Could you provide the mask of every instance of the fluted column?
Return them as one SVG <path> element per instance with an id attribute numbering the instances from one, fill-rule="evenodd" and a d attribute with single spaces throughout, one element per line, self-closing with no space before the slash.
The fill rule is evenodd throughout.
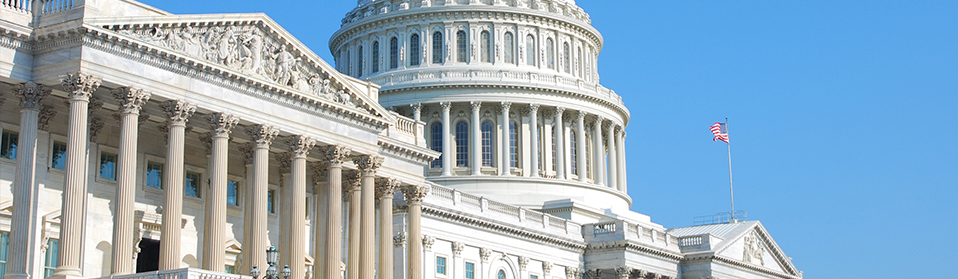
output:
<path id="1" fill-rule="evenodd" d="M 593 175 L 595 184 L 598 185 L 605 185 L 604 181 L 606 173 L 605 168 L 604 170 L 605 163 L 602 139 L 602 124 L 604 121 L 603 117 L 597 116 L 595 120 L 593 136 L 593 154 L 595 174 Z"/>
<path id="2" fill-rule="evenodd" d="M 442 176 L 451 176 L 454 158 L 453 146 L 451 136 L 451 120 L 450 116 L 451 102 L 441 102 L 440 104 L 442 108 L 442 153 L 441 157 L 443 170 L 442 171 Z"/>
<path id="3" fill-rule="evenodd" d="M 618 189 L 617 184 L 617 168 L 615 146 L 615 129 L 616 125 L 611 120 L 609 124 L 606 128 L 607 135 L 606 140 L 607 140 L 608 160 L 608 186 L 614 189 Z"/>
<path id="4" fill-rule="evenodd" d="M 565 174 L 565 161 L 564 150 L 565 150 L 563 117 L 565 108 L 561 107 L 557 107 L 555 110 L 555 133 L 554 135 L 556 143 L 555 142 L 556 154 L 556 179 L 566 179 Z"/>
<path id="5" fill-rule="evenodd" d="M 325 243 L 325 253 L 326 259 L 322 266 L 322 270 L 325 274 L 324 279 L 339 279 L 342 277 L 340 271 L 340 266 L 342 262 L 342 219 L 343 213 L 341 200 L 343 196 L 342 192 L 343 186 L 342 165 L 346 158 L 350 156 L 350 150 L 343 146 L 329 146 L 325 152 L 325 157 L 328 164 L 328 171 L 327 196 L 328 200 L 326 213 L 328 217 L 324 229 Z"/>
<path id="6" fill-rule="evenodd" d="M 421 219 L 422 205 L 423 198 L 429 193 L 429 187 L 424 185 L 410 186 L 402 188 L 404 198 L 407 202 L 408 209 L 409 227 L 408 239 L 409 243 L 408 250 L 408 279 L 423 279 L 423 274 L 422 266 L 423 262 L 423 248 L 421 227 L 422 225 Z"/>
<path id="7" fill-rule="evenodd" d="M 39 229 L 37 206 L 39 187 L 35 180 L 36 168 L 38 123 L 42 100 L 50 94 L 51 90 L 31 82 L 17 85 L 13 92 L 19 99 L 21 108 L 20 129 L 16 156 L 17 166 L 13 187 L 13 202 L 11 232 L 8 246 L 9 250 L 5 278 L 25 279 L 30 277 L 35 264 L 37 241 L 34 233 Z"/>
<path id="8" fill-rule="evenodd" d="M 354 159 L 354 162 L 360 171 L 361 179 L 361 222 L 360 229 L 361 233 L 360 238 L 360 273 L 359 278 L 364 279 L 371 279 L 375 278 L 376 267 L 375 236 L 376 225 L 375 220 L 375 176 L 384 159 L 382 157 L 373 155 L 364 155 Z"/>
<path id="9" fill-rule="evenodd" d="M 502 154 L 499 169 L 499 175 L 504 176 L 511 176 L 511 156 L 510 127 L 509 112 L 512 102 L 502 102 L 500 106 L 502 114 L 500 119 L 502 119 L 500 133 L 502 145 Z"/>
<path id="10" fill-rule="evenodd" d="M 412 107 L 413 113 L 413 119 L 418 122 L 421 121 L 421 116 L 422 104 L 420 103 L 413 103 L 415 104 L 410 104 L 411 109 Z"/>
<path id="11" fill-rule="evenodd" d="M 307 251 L 306 246 L 306 160 L 310 150 L 315 145 L 315 141 L 309 137 L 300 135 L 289 138 L 288 143 L 291 154 L 291 169 L 292 177 L 290 202 L 290 228 L 288 228 L 289 238 L 290 259 L 286 259 L 292 270 L 291 278 L 305 278 L 306 272 L 305 256 Z"/>
<path id="12" fill-rule="evenodd" d="M 80 73 L 70 74 L 61 81 L 67 91 L 70 105 L 70 114 L 65 173 L 65 184 L 63 194 L 61 217 L 59 266 L 56 270 L 54 276 L 58 277 L 73 276 L 81 276 L 80 259 L 84 218 L 85 199 L 86 195 L 85 189 L 86 169 L 87 162 L 86 158 L 88 134 L 88 106 L 93 93 L 98 87 L 101 80 L 97 77 Z"/>
<path id="13" fill-rule="evenodd" d="M 579 182 L 586 183 L 588 175 L 586 152 L 585 120 L 586 112 L 581 110 L 577 114 L 576 143 L 577 174 Z"/>
<path id="14" fill-rule="evenodd" d="M 617 156 L 618 180 L 619 178 L 618 184 L 619 190 L 627 194 L 627 181 L 626 176 L 628 172 L 626 168 L 625 151 L 625 145 L 624 141 L 625 133 L 622 129 L 618 129 L 617 133 L 616 146 Z"/>
<path id="15" fill-rule="evenodd" d="M 394 228 L 393 225 L 393 199 L 395 192 L 399 188 L 400 184 L 399 180 L 386 178 L 377 178 L 376 193 L 379 200 L 380 210 L 379 264 L 378 279 L 394 279 L 393 266 L 394 258 L 393 241 L 392 237 Z"/>
<path id="16" fill-rule="evenodd" d="M 242 244 L 244 248 L 241 255 L 242 259 L 241 268 L 242 273 L 249 272 L 255 264 L 251 261 L 254 251 L 248 247 L 253 247 L 253 238 L 252 217 L 255 191 L 253 185 L 255 180 L 254 175 L 253 155 L 254 149 L 254 144 L 250 142 L 246 142 L 239 146 L 239 150 L 243 155 L 244 161 L 245 179 L 247 183 L 245 183 L 245 191 L 243 208 L 243 225 Z M 256 253 L 260 253 L 258 250 Z"/>
<path id="17" fill-rule="evenodd" d="M 226 222 L 227 213 L 228 147 L 231 130 L 238 124 L 239 119 L 233 115 L 222 113 L 213 113 L 207 117 L 212 132 L 211 137 L 210 191 L 206 196 L 208 210 L 204 219 L 205 233 L 203 247 L 204 254 L 203 263 L 203 268 L 212 271 L 223 272 L 225 265 L 225 248 L 226 239 L 225 232 L 228 228 Z"/>
<path id="18" fill-rule="evenodd" d="M 348 236 L 347 275 L 347 279 L 357 279 L 360 277 L 361 259 L 361 225 L 362 221 L 361 214 L 361 177 L 359 173 L 355 172 L 349 172 L 346 176 L 343 186 L 343 191 L 347 194 L 343 197 L 349 202 L 348 223 Z"/>
<path id="19" fill-rule="evenodd" d="M 251 219 L 247 226 L 251 227 L 251 235 L 249 235 L 248 247 L 244 247 L 244 251 L 249 249 L 249 262 L 252 266 L 248 267 L 256 266 L 264 271 L 268 266 L 264 252 L 267 248 L 268 237 L 267 232 L 267 220 L 268 208 L 267 208 L 269 161 L 269 149 L 272 142 L 278 134 L 279 130 L 271 126 L 258 124 L 247 128 L 246 132 L 250 137 L 254 143 L 253 150 L 253 176 L 252 191 L 248 194 L 252 195 L 251 203 L 248 208 L 252 211 L 250 215 Z"/>
<path id="20" fill-rule="evenodd" d="M 195 111 L 196 106 L 184 101 L 168 101 L 162 107 L 168 117 L 168 140 L 167 159 L 164 172 L 164 204 L 162 214 L 162 220 L 159 266 L 159 270 L 168 270 L 180 268 L 180 256 L 182 224 L 182 206 L 184 191 L 184 161 L 185 129 L 187 121 Z"/>
<path id="21" fill-rule="evenodd" d="M 471 135 L 472 147 L 472 161 L 471 165 L 472 167 L 472 175 L 477 176 L 481 175 L 482 163 L 482 156 L 481 123 L 480 117 L 481 101 L 473 101 L 470 103 L 472 110 L 472 131 Z"/>
<path id="22" fill-rule="evenodd" d="M 137 147 L 138 137 L 139 113 L 142 107 L 152 95 L 135 88 L 123 87 L 111 91 L 113 98 L 119 103 L 121 116 L 121 131 L 119 147 L 117 182 L 117 190 L 116 190 L 112 254 L 112 275 L 118 275 L 131 274 L 135 272 L 134 267 L 134 216 L 136 185 Z"/>
<path id="23" fill-rule="evenodd" d="M 529 105 L 530 113 L 530 126 L 531 148 L 530 159 L 531 157 L 531 167 L 532 171 L 528 172 L 530 177 L 539 177 L 539 159 L 540 161 L 539 152 L 539 144 L 538 117 L 537 115 L 540 104 L 534 103 Z"/>
<path id="24" fill-rule="evenodd" d="M 328 219 L 327 212 L 327 205 L 329 201 L 327 196 L 328 162 L 323 160 L 315 162 L 309 163 L 308 167 L 312 174 L 314 190 L 314 197 L 315 203 L 314 214 L 312 218 L 314 234 L 313 248 L 313 272 L 314 278 L 321 279 L 325 279 L 326 274 L 322 269 L 328 255 L 324 254 L 326 252 L 325 231 L 326 220 Z"/>

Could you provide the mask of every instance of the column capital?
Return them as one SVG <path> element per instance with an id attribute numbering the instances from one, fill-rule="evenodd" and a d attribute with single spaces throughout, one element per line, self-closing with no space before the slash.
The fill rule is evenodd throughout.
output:
<path id="1" fill-rule="evenodd" d="M 403 232 L 398 232 L 393 238 L 393 242 L 394 246 L 399 247 L 401 247 L 405 245 L 406 243 L 406 234 Z"/>
<path id="2" fill-rule="evenodd" d="M 448 111 L 451 107 L 451 102 L 445 101 L 447 102 L 441 102 L 439 103 L 443 110 L 447 110 Z"/>
<path id="3" fill-rule="evenodd" d="M 583 110 L 579 110 L 578 112 L 577 110 L 577 120 L 580 121 L 584 121 L 585 117 L 589 114 L 587 112 Z"/>
<path id="4" fill-rule="evenodd" d="M 630 277 L 631 273 L 631 268 L 624 266 L 620 266 L 615 269 L 617 279 L 618 278 L 623 279 L 627 279 Z"/>
<path id="5" fill-rule="evenodd" d="M 578 268 L 571 267 L 567 267 L 565 268 L 566 278 L 569 279 L 574 279 L 579 277 L 578 272 L 579 274 L 579 272 Z"/>
<path id="6" fill-rule="evenodd" d="M 482 102 L 480 101 L 471 101 L 470 104 L 473 111 L 478 111 L 481 107 Z"/>
<path id="7" fill-rule="evenodd" d="M 553 268 L 553 264 L 551 262 L 543 261 L 542 264 L 543 273 L 547 275 L 551 273 L 551 269 Z"/>
<path id="8" fill-rule="evenodd" d="M 165 102 L 162 106 L 163 111 L 165 112 L 169 120 L 168 124 L 172 126 L 173 125 L 185 125 L 196 109 L 196 105 L 187 102 L 182 100 L 172 100 Z"/>
<path id="9" fill-rule="evenodd" d="M 39 117 L 38 128 L 41 130 L 48 130 L 50 120 L 51 120 L 57 115 L 57 111 L 51 107 L 42 104 L 39 113 Z"/>
<path id="10" fill-rule="evenodd" d="M 91 142 L 95 142 L 97 140 L 98 134 L 101 131 L 105 124 L 102 119 L 96 118 L 92 118 L 94 119 L 90 119 L 89 124 L 89 135 L 88 135 Z"/>
<path id="11" fill-rule="evenodd" d="M 316 141 L 310 137 L 302 135 L 290 136 L 292 137 L 287 138 L 287 143 L 293 158 L 306 158 L 314 145 L 315 145 Z"/>
<path id="12" fill-rule="evenodd" d="M 422 103 L 414 103 L 409 106 L 415 111 L 421 111 L 422 107 L 423 107 Z"/>
<path id="13" fill-rule="evenodd" d="M 597 115 L 594 119 L 595 125 L 599 127 L 601 127 L 601 123 L 605 122 L 604 121 L 604 117 L 600 116 Z"/>
<path id="14" fill-rule="evenodd" d="M 361 178 L 358 171 L 350 171 L 348 172 L 343 172 L 342 177 L 343 178 L 342 187 L 343 201 L 348 203 L 350 196 L 361 190 Z"/>
<path id="15" fill-rule="evenodd" d="M 482 247 L 480 247 L 480 254 L 481 260 L 483 263 L 488 262 L 491 256 L 492 252 L 492 250 L 488 248 Z"/>
<path id="16" fill-rule="evenodd" d="M 519 256 L 518 259 L 519 269 L 522 270 L 526 270 L 527 267 L 530 260 L 529 257 L 523 256 Z"/>
<path id="17" fill-rule="evenodd" d="M 615 123 L 611 121 L 607 121 L 609 122 L 604 122 L 602 125 L 603 129 L 608 130 L 610 130 L 609 132 L 613 132 L 610 129 L 614 129 L 615 125 Z"/>
<path id="18" fill-rule="evenodd" d="M 375 175 L 378 170 L 381 166 L 384 160 L 383 157 L 375 155 L 362 155 L 353 159 L 354 164 L 360 169 L 361 175 L 366 176 L 371 176 Z"/>
<path id="19" fill-rule="evenodd" d="M 465 246 L 462 242 L 453 242 L 452 245 L 452 250 L 454 254 L 454 257 L 460 257 L 463 250 L 464 250 Z"/>
<path id="20" fill-rule="evenodd" d="M 423 247 L 425 251 L 430 251 L 436 240 L 436 238 L 432 236 L 427 235 L 423 235 L 422 237 L 422 241 Z"/>
<path id="21" fill-rule="evenodd" d="M 555 112 L 557 118 L 561 118 L 564 113 L 565 109 L 564 107 L 559 106 L 554 108 Z"/>
<path id="22" fill-rule="evenodd" d="M 530 111 L 534 113 L 535 112 L 539 110 L 540 104 L 538 103 L 532 103 L 528 105 L 530 106 L 529 107 Z"/>
<path id="23" fill-rule="evenodd" d="M 143 105 L 146 104 L 151 97 L 151 93 L 145 92 L 141 89 L 130 87 L 122 87 L 111 90 L 111 95 L 119 104 L 121 114 L 138 114 L 142 108 Z"/>
<path id="24" fill-rule="evenodd" d="M 251 126 L 246 129 L 247 134 L 252 138 L 255 147 L 260 148 L 268 148 L 271 144 L 273 140 L 278 136 L 279 130 L 272 126 L 259 124 L 254 124 L 256 125 Z"/>
<path id="25" fill-rule="evenodd" d="M 324 182 L 328 178 L 329 170 L 329 165 L 327 161 L 315 161 L 317 162 L 312 162 L 307 165 L 312 173 L 314 183 Z"/>
<path id="26" fill-rule="evenodd" d="M 511 108 L 512 102 L 504 101 L 505 102 L 501 102 L 500 106 L 502 110 L 509 110 Z"/>
<path id="27" fill-rule="evenodd" d="M 248 165 L 253 164 L 253 151 L 254 147 L 253 143 L 247 142 L 239 146 L 239 151 L 243 154 L 244 162 L 244 163 Z"/>
<path id="28" fill-rule="evenodd" d="M 212 132 L 212 137 L 229 137 L 232 130 L 239 122 L 239 118 L 227 113 L 218 112 L 208 115 L 207 119 L 210 124 L 210 128 Z"/>
<path id="29" fill-rule="evenodd" d="M 84 74 L 80 71 L 75 73 L 67 74 L 61 78 L 61 82 L 67 92 L 68 96 L 71 101 L 88 101 L 92 94 L 99 86 L 101 82 L 100 78 L 96 76 Z"/>
<path id="30" fill-rule="evenodd" d="M 424 198 L 429 194 L 430 188 L 424 185 L 411 185 L 400 188 L 407 202 L 415 203 L 421 203 Z"/>
<path id="31" fill-rule="evenodd" d="M 49 95 L 52 90 L 47 88 L 43 85 L 39 85 L 32 82 L 18 84 L 13 90 L 13 94 L 19 98 L 21 109 L 39 110 L 42 99 Z"/>
<path id="32" fill-rule="evenodd" d="M 398 179 L 388 178 L 376 178 L 376 196 L 380 199 L 388 198 L 392 198 L 396 190 L 398 190 L 401 185 L 400 181 Z"/>
<path id="33" fill-rule="evenodd" d="M 346 159 L 350 156 L 351 150 L 345 146 L 331 145 L 326 148 L 325 153 L 325 158 L 329 164 L 330 167 L 340 167 Z"/>
<path id="34" fill-rule="evenodd" d="M 277 162 L 278 166 L 277 167 L 282 181 L 282 175 L 288 174 L 291 168 L 291 162 L 292 154 L 289 152 L 284 152 L 276 154 L 275 158 Z M 281 183 L 281 187 L 286 186 Z"/>
<path id="35" fill-rule="evenodd" d="M 206 151 L 206 155 L 210 155 L 212 154 L 213 146 L 212 142 L 213 140 L 213 133 L 207 132 L 208 133 L 203 133 L 199 135 L 199 139 L 200 141 L 203 145 Z"/>

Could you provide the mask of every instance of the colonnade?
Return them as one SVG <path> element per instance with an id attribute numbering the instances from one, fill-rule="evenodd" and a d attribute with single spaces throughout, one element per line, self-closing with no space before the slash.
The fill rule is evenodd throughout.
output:
<path id="1" fill-rule="evenodd" d="M 348 146 L 328 144 L 321 148 L 312 172 L 318 194 L 329 200 L 324 208 L 317 208 L 315 216 L 326 215 L 325 224 L 315 224 L 315 253 L 316 279 L 339 279 L 342 256 L 342 203 L 337 202 L 346 190 L 350 197 L 349 247 L 358 254 L 347 262 L 350 278 L 373 279 L 378 268 L 381 279 L 392 275 L 392 195 L 401 188 L 406 194 L 413 215 L 429 188 L 417 185 L 401 187 L 398 180 L 375 176 L 384 159 L 374 154 L 353 154 Z M 87 191 L 85 180 L 88 176 L 89 102 L 101 84 L 98 77 L 74 72 L 61 80 L 69 99 L 69 124 L 64 185 L 61 213 L 59 263 L 53 278 L 82 277 L 81 260 Z M 40 185 L 36 182 L 37 134 L 41 101 L 52 92 L 43 85 L 23 83 L 12 91 L 20 100 L 21 115 L 10 241 L 10 252 L 5 278 L 29 279 L 39 241 L 35 236 L 38 219 L 36 205 Z M 141 111 L 153 96 L 141 89 L 123 87 L 110 90 L 119 110 L 120 129 L 112 244 L 112 275 L 135 273 L 135 224 L 137 144 Z M 181 100 L 167 100 L 159 106 L 166 117 L 167 143 L 164 175 L 159 270 L 181 269 L 182 234 L 186 125 L 197 114 L 197 105 Z M 227 112 L 216 112 L 207 114 L 210 185 L 205 204 L 202 269 L 223 272 L 225 267 L 228 157 L 232 131 L 240 125 L 240 118 Z M 266 270 L 269 155 L 274 141 L 280 137 L 280 130 L 269 124 L 249 124 L 244 128 L 250 142 L 239 149 L 246 152 L 248 187 L 242 254 L 244 274 L 253 266 Z M 309 135 L 284 135 L 290 154 L 290 198 L 289 223 L 279 230 L 288 235 L 283 261 L 292 267 L 292 278 L 306 278 L 306 212 L 307 162 L 318 143 Z M 380 200 L 380 246 L 376 249 L 376 199 Z M 351 159 L 358 169 L 353 176 L 343 176 L 343 165 Z M 410 225 L 409 236 L 413 241 L 422 237 L 418 227 Z M 411 245 L 408 253 L 421 256 L 422 245 Z M 421 265 L 409 265 L 409 274 L 422 274 Z M 411 220 L 420 218 L 410 215 Z"/>
<path id="2" fill-rule="evenodd" d="M 471 175 L 475 176 L 486 175 L 540 177 L 569 180 L 609 187 L 627 193 L 625 149 L 625 133 L 621 124 L 584 110 L 575 111 L 561 106 L 545 106 L 539 103 L 491 102 L 472 101 L 464 104 L 448 102 L 410 104 L 413 119 L 427 123 L 427 139 L 431 139 L 431 125 L 437 121 L 441 124 L 441 147 L 433 146 L 432 140 L 427 140 L 433 149 L 442 152 L 441 176 Z M 498 160 L 493 159 L 495 172 L 483 172 L 483 155 L 484 141 L 481 128 L 484 110 L 497 112 L 485 115 L 485 119 L 494 117 L 496 125 L 495 133 L 499 138 L 491 137 L 498 142 L 492 154 L 498 154 Z M 458 121 L 469 121 L 468 165 L 463 167 L 456 163 L 457 158 L 456 133 L 453 127 Z M 518 121 L 519 134 L 529 135 L 519 140 L 516 152 L 510 149 L 510 121 Z M 442 116 L 437 119 L 423 118 L 423 110 L 430 110 Z M 526 154 L 514 168 L 510 160 L 515 154 L 511 152 Z M 453 117 L 454 110 L 469 109 L 469 118 L 463 115 L 465 110 L 459 111 L 459 117 Z M 592 138 L 587 145 L 587 134 Z M 575 154 L 564 154 L 567 150 Z M 550 129 L 554 129 L 554 133 L 550 134 Z M 546 130 L 540 133 L 539 128 Z M 468 171 L 457 171 L 464 168 Z M 587 150 L 586 145 L 592 146 Z"/>

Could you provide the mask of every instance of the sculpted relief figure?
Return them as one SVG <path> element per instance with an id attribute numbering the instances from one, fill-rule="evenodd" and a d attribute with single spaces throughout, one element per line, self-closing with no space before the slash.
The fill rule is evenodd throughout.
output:
<path id="1" fill-rule="evenodd" d="M 276 82 L 283 85 L 291 85 L 290 81 L 291 81 L 293 75 L 293 71 L 296 64 L 300 59 L 295 57 L 290 53 L 291 47 L 288 46 L 284 47 L 280 47 L 280 51 L 272 56 L 275 60 L 274 77 Z"/>
<path id="2" fill-rule="evenodd" d="M 263 74 L 262 67 L 263 62 L 262 57 L 264 43 L 262 38 L 255 29 L 254 31 L 243 34 L 242 39 L 242 43 L 240 49 L 242 68 L 246 73 Z"/>

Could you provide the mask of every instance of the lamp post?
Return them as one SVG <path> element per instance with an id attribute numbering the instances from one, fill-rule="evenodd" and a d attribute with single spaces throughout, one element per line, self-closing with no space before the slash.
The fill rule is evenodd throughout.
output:
<path id="1" fill-rule="evenodd" d="M 266 275 L 262 279 L 279 279 L 279 275 L 276 267 L 278 260 L 279 255 L 277 250 L 274 246 L 270 246 L 266 251 L 267 257 L 267 262 L 269 266 L 266 271 Z M 286 264 L 281 271 L 283 279 L 288 279 L 291 273 L 291 268 Z M 254 265 L 251 270 L 250 275 L 255 279 L 259 279 L 260 271 L 257 266 Z"/>

